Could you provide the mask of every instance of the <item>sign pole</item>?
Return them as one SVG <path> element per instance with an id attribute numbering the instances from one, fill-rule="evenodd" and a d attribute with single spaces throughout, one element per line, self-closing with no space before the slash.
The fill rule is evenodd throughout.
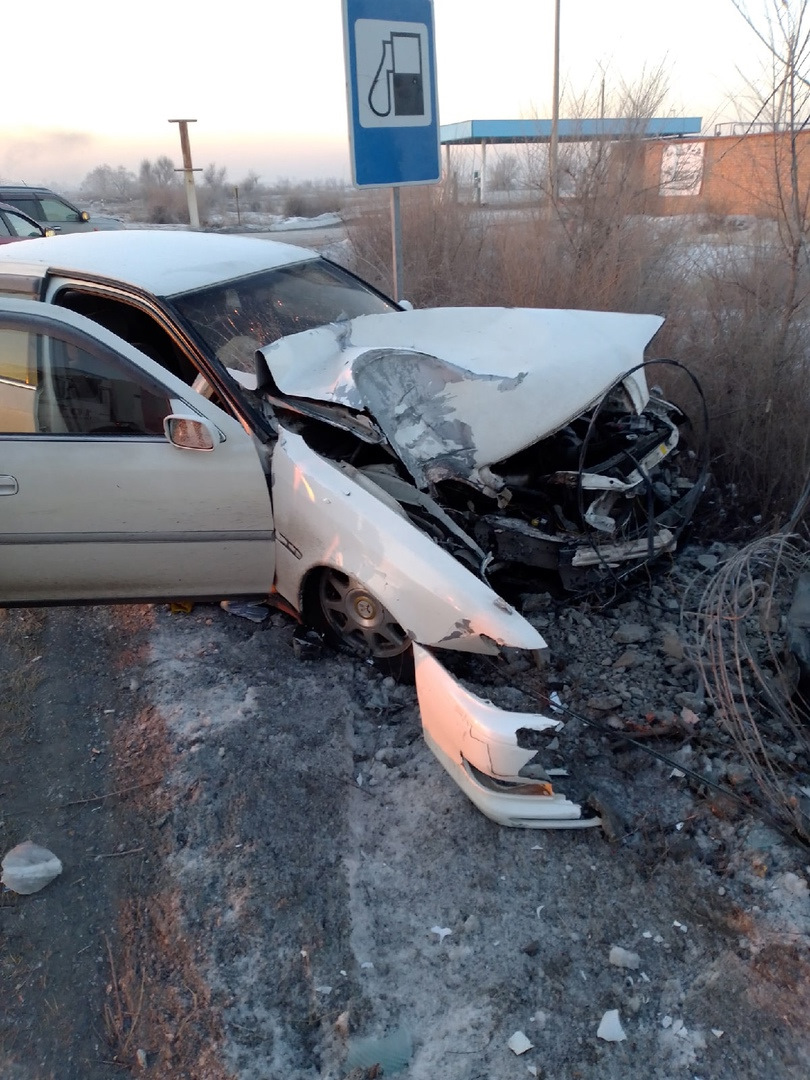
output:
<path id="1" fill-rule="evenodd" d="M 357 187 L 390 187 L 393 288 L 394 299 L 399 303 L 403 294 L 403 252 L 400 197 L 400 186 L 437 183 L 441 178 L 440 136 L 438 119 L 433 0 L 343 0 L 347 95 L 353 181 Z"/>
<path id="2" fill-rule="evenodd" d="M 400 189 L 397 185 L 391 187 L 391 223 L 393 278 L 393 298 L 399 303 L 403 298 L 403 290 L 402 285 L 403 277 L 402 231 L 401 224 Z"/>

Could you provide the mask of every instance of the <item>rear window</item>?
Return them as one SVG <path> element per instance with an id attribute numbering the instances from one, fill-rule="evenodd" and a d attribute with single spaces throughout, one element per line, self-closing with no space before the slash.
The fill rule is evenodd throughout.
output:
<path id="1" fill-rule="evenodd" d="M 29 197 L 16 195 L 4 196 L 0 200 L 10 205 L 14 206 L 36 220 L 42 220 L 41 212 L 41 208 L 37 199 L 32 196 Z"/>

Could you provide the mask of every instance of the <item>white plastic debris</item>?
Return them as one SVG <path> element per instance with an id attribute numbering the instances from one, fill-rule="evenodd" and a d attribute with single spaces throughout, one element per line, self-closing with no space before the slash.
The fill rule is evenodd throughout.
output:
<path id="1" fill-rule="evenodd" d="M 607 1010 L 602 1018 L 597 1031 L 597 1037 L 609 1042 L 617 1042 L 624 1041 L 627 1037 L 622 1027 L 619 1016 L 618 1010 Z"/>
<path id="2" fill-rule="evenodd" d="M 440 941 L 443 941 L 445 937 L 451 934 L 452 930 L 449 928 L 445 928 L 435 925 L 431 928 L 431 932 L 437 934 Z"/>
<path id="3" fill-rule="evenodd" d="M 671 1027 L 673 1023 L 673 1019 L 669 1014 L 662 1016 L 661 1024 L 662 1028 L 667 1029 Z"/>
<path id="4" fill-rule="evenodd" d="M 711 1030 L 713 1035 L 718 1038 L 722 1037 L 724 1033 L 724 1029 L 712 1028 Z"/>
<path id="5" fill-rule="evenodd" d="M 62 872 L 63 865 L 56 855 L 49 850 L 30 841 L 24 841 L 9 851 L 2 861 L 2 875 L 0 881 L 10 890 L 23 895 L 33 894 L 46 886 Z"/>
<path id="6" fill-rule="evenodd" d="M 381 1038 L 370 1037 L 353 1039 L 350 1044 L 346 1062 L 347 1068 L 351 1070 L 359 1067 L 365 1069 L 378 1065 L 382 1066 L 383 1075 L 388 1076 L 402 1071 L 408 1064 L 413 1054 L 413 1038 L 408 1028 L 400 1028 Z"/>
<path id="7" fill-rule="evenodd" d="M 620 968 L 633 969 L 638 969 L 640 966 L 640 957 L 637 953 L 630 951 L 618 946 L 614 946 L 610 948 L 609 959 L 609 963 Z"/>
<path id="8" fill-rule="evenodd" d="M 560 713 L 564 711 L 562 700 L 558 692 L 553 690 L 549 697 L 549 701 L 550 707 L 552 712 Z"/>
<path id="9" fill-rule="evenodd" d="M 522 1055 L 534 1047 L 523 1031 L 517 1030 L 510 1038 L 507 1043 L 508 1048 L 516 1055 Z"/>

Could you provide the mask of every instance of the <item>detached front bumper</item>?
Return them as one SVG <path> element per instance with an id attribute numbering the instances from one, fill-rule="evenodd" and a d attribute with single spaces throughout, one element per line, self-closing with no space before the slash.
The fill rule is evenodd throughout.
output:
<path id="1" fill-rule="evenodd" d="M 530 828 L 586 828 L 601 824 L 600 817 L 585 817 L 581 807 L 554 790 L 550 778 L 537 763 L 536 736 L 546 732 L 551 736 L 562 724 L 558 721 L 542 715 L 505 711 L 468 691 L 424 647 L 414 644 L 416 686 L 425 740 L 446 771 L 483 814 L 502 826 Z"/>

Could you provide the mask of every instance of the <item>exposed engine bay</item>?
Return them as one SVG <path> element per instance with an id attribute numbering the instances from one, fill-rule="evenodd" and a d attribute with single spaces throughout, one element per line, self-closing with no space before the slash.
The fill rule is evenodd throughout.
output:
<path id="1" fill-rule="evenodd" d="M 556 575 L 567 590 L 587 589 L 607 577 L 616 577 L 674 548 L 705 484 L 705 463 L 683 440 L 688 421 L 679 408 L 648 388 L 642 349 L 662 322 L 658 317 L 596 312 L 513 309 L 434 309 L 360 318 L 286 337 L 257 354 L 257 395 L 280 424 L 301 434 L 314 449 L 403 511 L 416 525 L 481 576 L 518 578 L 528 587 Z M 467 339 L 472 352 L 465 367 L 459 361 Z M 449 358 L 425 351 L 438 343 Z M 393 346 L 369 345 L 384 334 Z"/>

